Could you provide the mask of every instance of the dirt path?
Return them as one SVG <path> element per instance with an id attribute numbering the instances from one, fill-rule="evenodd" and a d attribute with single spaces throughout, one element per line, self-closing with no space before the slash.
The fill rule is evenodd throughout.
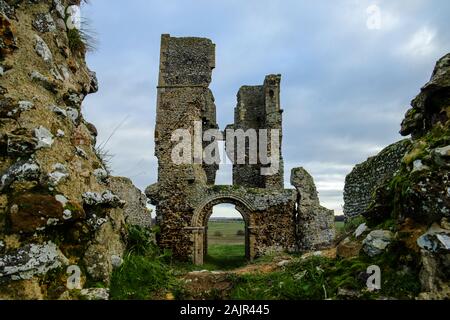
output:
<path id="1" fill-rule="evenodd" d="M 190 299 L 196 300 L 213 299 L 226 299 L 233 287 L 233 280 L 234 276 L 240 276 L 248 274 L 256 274 L 258 273 L 265 274 L 274 272 L 280 269 L 289 263 L 292 257 L 285 256 L 275 258 L 274 261 L 265 263 L 251 264 L 234 270 L 226 271 L 196 271 L 188 273 L 181 278 L 186 282 L 185 288 Z"/>
<path id="2" fill-rule="evenodd" d="M 273 260 L 269 262 L 264 262 L 251 264 L 229 271 L 206 271 L 208 270 L 190 272 L 181 277 L 185 284 L 185 289 L 189 299 L 195 300 L 216 299 L 227 299 L 235 283 L 236 276 L 241 276 L 249 274 L 266 274 L 275 272 L 281 270 L 291 262 L 294 258 L 288 255 L 281 255 L 273 258 Z M 305 254 L 301 257 L 305 259 L 320 253 L 320 256 L 333 259 L 336 258 L 336 248 L 331 249 L 318 252 L 313 252 Z"/>

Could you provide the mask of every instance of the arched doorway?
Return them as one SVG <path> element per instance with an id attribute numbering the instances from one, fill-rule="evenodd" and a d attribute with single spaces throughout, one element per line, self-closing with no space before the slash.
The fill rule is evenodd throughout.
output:
<path id="1" fill-rule="evenodd" d="M 208 222 L 213 212 L 214 207 L 221 204 L 229 204 L 234 205 L 236 210 L 240 213 L 244 221 L 245 227 L 244 231 L 245 245 L 245 256 L 248 260 L 252 260 L 255 256 L 254 239 L 254 235 L 252 231 L 254 223 L 251 214 L 254 210 L 252 206 L 244 199 L 238 196 L 225 196 L 221 195 L 208 198 L 195 210 L 191 223 L 191 229 L 193 233 L 193 263 L 199 265 L 204 264 L 207 248 Z"/>
<path id="2" fill-rule="evenodd" d="M 246 245 L 245 240 L 246 224 L 241 214 L 236 210 L 234 205 L 230 204 L 223 204 L 214 206 L 212 214 L 208 220 L 205 235 L 204 250 L 205 264 L 211 265 L 220 270 L 235 269 L 245 264 L 246 260 Z"/>

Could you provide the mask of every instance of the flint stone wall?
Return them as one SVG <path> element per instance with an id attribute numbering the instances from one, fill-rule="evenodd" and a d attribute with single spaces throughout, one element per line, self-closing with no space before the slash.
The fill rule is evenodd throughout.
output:
<path id="1" fill-rule="evenodd" d="M 344 191 L 344 213 L 347 218 L 355 217 L 364 213 L 371 203 L 373 193 L 377 187 L 381 185 L 385 181 L 393 176 L 396 171 L 400 169 L 401 162 L 411 144 L 410 139 L 404 139 L 387 147 L 376 156 L 370 158 L 366 161 L 356 166 L 351 173 L 347 176 Z"/>

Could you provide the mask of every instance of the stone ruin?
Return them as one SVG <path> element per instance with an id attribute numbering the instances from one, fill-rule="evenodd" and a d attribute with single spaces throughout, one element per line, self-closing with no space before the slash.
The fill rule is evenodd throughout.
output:
<path id="1" fill-rule="evenodd" d="M 378 155 L 371 157 L 366 161 L 355 166 L 350 174 L 347 175 L 344 190 L 344 214 L 347 219 L 361 215 L 367 211 L 372 201 L 373 195 L 377 188 L 391 179 L 400 168 L 403 158 L 411 146 L 411 141 L 408 139 L 404 139 L 393 144 L 382 150 Z"/>
<path id="2" fill-rule="evenodd" d="M 151 203 L 156 206 L 157 222 L 161 230 L 157 238 L 160 247 L 172 250 L 175 258 L 182 260 L 191 260 L 196 264 L 202 264 L 207 253 L 207 225 L 215 204 L 232 204 L 242 216 L 246 225 L 245 239 L 246 255 L 249 260 L 270 252 L 318 250 L 332 245 L 335 235 L 333 211 L 321 208 L 312 177 L 302 167 L 292 170 L 291 182 L 296 189 L 284 189 L 284 171 L 281 150 L 282 135 L 280 135 L 279 150 L 268 150 L 270 154 L 279 152 L 280 157 L 278 173 L 269 176 L 261 175 L 261 168 L 268 167 L 258 160 L 257 164 L 233 164 L 233 185 L 225 186 L 214 185 L 218 166 L 196 161 L 192 164 L 174 164 L 171 157 L 175 143 L 171 140 L 174 130 L 184 129 L 195 135 L 194 122 L 201 122 L 203 132 L 209 129 L 218 129 L 214 96 L 209 88 L 212 78 L 212 71 L 215 67 L 215 45 L 211 40 L 203 38 L 177 38 L 163 34 L 161 44 L 160 69 L 157 100 L 157 115 L 155 133 L 155 154 L 158 159 L 158 182 L 147 188 L 146 193 Z M 239 91 L 234 123 L 226 129 L 282 129 L 282 111 L 280 101 L 280 75 L 268 75 L 262 86 L 244 86 Z"/>

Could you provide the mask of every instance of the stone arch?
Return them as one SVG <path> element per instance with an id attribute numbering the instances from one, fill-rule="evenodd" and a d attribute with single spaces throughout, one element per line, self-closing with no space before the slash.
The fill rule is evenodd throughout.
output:
<path id="1" fill-rule="evenodd" d="M 254 235 L 252 231 L 253 227 L 252 214 L 255 210 L 252 204 L 242 197 L 235 195 L 227 195 L 222 194 L 209 197 L 200 203 L 195 210 L 191 222 L 191 229 L 193 233 L 193 263 L 199 265 L 203 264 L 207 248 L 207 224 L 212 214 L 213 207 L 220 204 L 231 204 L 235 205 L 236 210 L 241 214 L 245 222 L 245 241 L 246 255 L 247 259 L 252 260 L 255 255 L 255 250 L 254 246 L 255 242 Z"/>

